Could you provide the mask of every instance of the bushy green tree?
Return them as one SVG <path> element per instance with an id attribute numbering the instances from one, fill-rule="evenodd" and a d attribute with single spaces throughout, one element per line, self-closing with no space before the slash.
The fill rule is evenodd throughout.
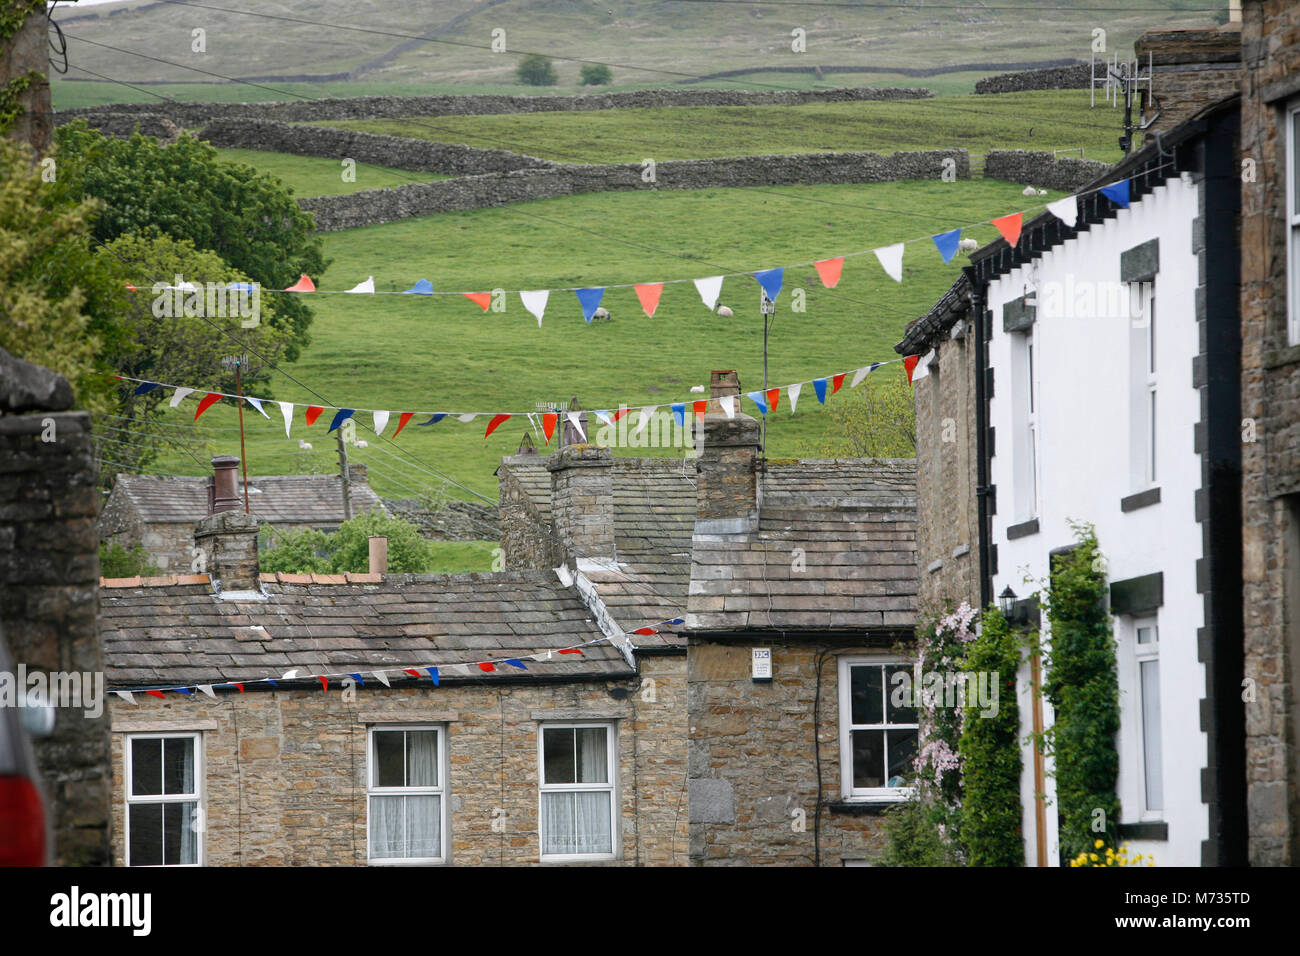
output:
<path id="1" fill-rule="evenodd" d="M 94 223 L 94 237 L 106 243 L 124 235 L 152 238 L 164 236 L 191 241 L 197 249 L 214 251 L 227 265 L 268 290 L 280 290 L 296 282 L 302 273 L 319 276 L 327 265 L 312 217 L 298 207 L 289 189 L 273 177 L 242 164 L 222 161 L 213 147 L 186 134 L 168 146 L 137 133 L 128 139 L 107 138 L 78 121 L 61 126 L 56 133 L 59 156 L 58 190 L 72 199 L 95 197 L 104 204 Z M 301 296 L 279 296 L 271 323 L 286 331 L 285 359 L 295 361 L 308 342 L 312 313 Z M 137 276 L 137 283 L 170 280 L 172 276 Z M 185 278 L 200 283 L 210 280 L 201 275 Z"/>
<path id="2" fill-rule="evenodd" d="M 36 167 L 30 150 L 0 138 L 0 345 L 13 355 L 60 373 L 72 383 L 79 407 L 102 411 L 110 408 L 113 400 L 107 356 L 124 344 L 124 331 L 120 316 L 126 307 L 126 292 L 107 258 L 90 240 L 91 224 L 99 203 L 72 198 L 41 177 L 44 167 Z"/>
<path id="3" fill-rule="evenodd" d="M 521 83 L 532 86 L 555 86 L 558 80 L 550 58 L 538 54 L 532 54 L 523 58 L 516 70 L 516 76 Z"/>
<path id="4" fill-rule="evenodd" d="M 900 366 L 896 375 L 880 370 L 856 390 L 843 391 L 834 399 L 827 397 L 831 421 L 824 438 L 817 442 L 801 444 L 800 452 L 804 457 L 851 458 L 906 458 L 915 456 L 916 430 L 912 388 Z"/>
<path id="5" fill-rule="evenodd" d="M 369 537 L 378 535 L 388 537 L 388 571 L 395 573 L 431 573 L 435 559 L 431 542 L 421 536 L 417 526 L 400 518 L 386 516 L 377 512 L 365 512 L 343 523 L 337 532 L 330 534 L 312 529 L 279 531 L 266 525 L 262 532 L 270 548 L 262 553 L 259 562 L 263 572 L 320 573 L 367 572 L 369 563 Z"/>
<path id="6" fill-rule="evenodd" d="M 587 64 L 580 68 L 581 85 L 609 85 L 613 80 L 613 72 L 606 64 Z"/>
<path id="7" fill-rule="evenodd" d="M 116 542 L 103 542 L 99 546 L 100 575 L 106 578 L 126 578 L 140 576 L 159 576 L 162 572 L 142 544 L 137 542 L 126 548 Z"/>

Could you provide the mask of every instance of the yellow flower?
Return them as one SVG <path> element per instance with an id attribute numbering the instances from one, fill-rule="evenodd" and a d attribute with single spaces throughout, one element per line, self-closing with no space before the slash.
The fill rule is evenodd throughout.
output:
<path id="1" fill-rule="evenodd" d="M 1095 849 L 1100 849 L 1103 845 L 1104 841 L 1100 839 L 1097 839 L 1094 844 Z"/>

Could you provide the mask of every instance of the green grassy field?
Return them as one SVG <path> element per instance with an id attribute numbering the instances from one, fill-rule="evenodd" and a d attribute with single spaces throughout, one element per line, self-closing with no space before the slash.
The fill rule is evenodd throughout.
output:
<path id="1" fill-rule="evenodd" d="M 552 160 L 583 163 L 638 162 L 648 156 L 660 161 L 750 154 L 864 150 L 887 151 L 961 146 L 979 155 L 991 148 L 1061 149 L 1083 147 L 1088 157 L 1113 162 L 1123 157 L 1117 146 L 1121 114 L 1106 106 L 1090 109 L 1086 90 L 1028 92 L 990 96 L 937 97 L 930 100 L 738 107 L 677 107 L 562 113 L 510 114 L 327 122 L 332 127 L 527 152 Z"/>
<path id="2" fill-rule="evenodd" d="M 342 168 L 338 160 L 253 150 L 221 148 L 218 152 L 223 160 L 245 164 L 275 176 L 292 189 L 296 196 L 308 197 L 344 194 L 366 189 L 374 189 L 422 181 L 428 181 L 449 178 L 438 174 L 397 170 L 358 162 L 355 169 L 355 182 L 344 182 L 341 177 Z"/>
<path id="3" fill-rule="evenodd" d="M 952 183 L 917 181 L 882 184 L 599 194 L 432 216 L 324 236 L 332 266 L 316 283 L 323 289 L 345 289 L 374 274 L 378 290 L 398 291 L 425 276 L 440 290 L 537 289 L 695 278 L 819 259 L 919 237 L 1032 206 L 1015 184 L 977 179 Z M 726 280 L 720 300 L 735 309 L 735 318 L 723 319 L 705 309 L 691 283 L 666 286 L 655 318 L 643 316 L 632 289 L 610 289 L 602 303 L 613 313 L 612 321 L 585 325 L 574 293 L 553 291 L 542 329 L 512 293 L 504 313 L 486 312 L 460 296 L 409 297 L 318 296 L 312 344 L 289 372 L 324 397 L 319 399 L 281 376 L 273 378 L 276 399 L 392 410 L 524 411 L 576 395 L 585 408 L 691 400 L 690 386 L 707 382 L 710 369 L 737 368 L 747 390 L 762 383 L 762 337 L 757 284 L 746 276 Z M 887 278 L 871 254 L 846 260 L 842 282 L 833 290 L 823 289 L 811 266 L 788 270 L 771 334 L 769 382 L 775 386 L 898 357 L 892 350 L 907 322 L 926 311 L 958 275 L 961 258 L 946 266 L 928 240 L 908 246 L 901 285 Z M 465 425 L 451 418 L 425 429 L 412 422 L 392 446 L 368 434 L 369 415 L 361 415 L 357 432 L 371 447 L 352 450 L 383 494 L 402 497 L 435 488 L 465 498 L 464 490 L 444 489 L 436 471 L 493 498 L 499 457 L 513 452 L 528 425 L 525 417 L 511 419 L 485 440 L 486 417 Z M 246 412 L 249 467 L 257 475 L 336 469 L 335 442 L 327 436 L 328 414 L 308 429 L 299 414 L 289 440 L 274 409 L 272 422 Z M 768 447 L 772 456 L 792 456 L 824 434 L 831 417 L 807 390 L 794 417 L 783 404 L 769 422 Z M 208 410 L 202 422 L 223 430 L 210 451 L 238 454 L 235 408 L 225 403 Z M 201 473 L 194 459 L 175 455 L 153 466 L 162 472 Z M 806 313 L 791 311 L 793 289 L 806 290 Z M 193 419 L 192 401 L 167 419 L 182 424 Z M 627 454 L 681 454 L 680 449 L 622 449 Z M 968 233 L 985 243 L 997 234 L 985 225 Z M 311 452 L 298 449 L 300 437 L 315 445 Z M 903 374 L 897 364 L 874 375 Z"/>

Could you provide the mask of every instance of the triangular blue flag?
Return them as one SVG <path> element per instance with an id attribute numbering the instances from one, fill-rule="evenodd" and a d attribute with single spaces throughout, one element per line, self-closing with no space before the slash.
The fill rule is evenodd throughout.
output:
<path id="1" fill-rule="evenodd" d="M 949 264 L 957 252 L 959 247 L 961 229 L 959 228 L 951 231 L 935 235 L 932 238 L 944 262 Z"/>
<path id="2" fill-rule="evenodd" d="M 187 696 L 191 696 L 193 693 L 191 689 L 183 687 L 177 687 L 173 689 L 178 693 Z"/>
<path id="3" fill-rule="evenodd" d="M 882 367 L 884 363 L 880 362 L 875 362 L 870 365 L 869 372 L 874 372 L 878 368 Z"/>
<path id="4" fill-rule="evenodd" d="M 662 622 L 666 625 L 670 625 L 674 626 L 684 624 L 684 618 L 675 618 L 664 622 Z"/>
<path id="5" fill-rule="evenodd" d="M 767 406 L 765 402 L 765 398 L 762 392 L 757 391 L 746 393 L 749 398 L 758 408 L 761 414 L 767 415 Z"/>
<path id="6" fill-rule="evenodd" d="M 769 301 L 775 302 L 781 290 L 783 282 L 783 267 L 769 269 L 756 272 L 752 274 L 762 287 Z"/>
<path id="7" fill-rule="evenodd" d="M 671 406 L 672 413 L 676 416 L 679 426 L 685 428 L 685 403 L 672 403 Z"/>
<path id="8" fill-rule="evenodd" d="M 426 279 L 419 279 L 411 289 L 404 290 L 403 294 L 432 295 L 434 290 L 432 283 Z"/>
<path id="9" fill-rule="evenodd" d="M 229 290 L 235 290 L 245 292 L 250 292 L 254 290 L 255 286 L 254 284 L 235 282 L 231 282 L 225 287 Z"/>
<path id="10" fill-rule="evenodd" d="M 364 686 L 364 681 L 362 677 L 362 674 L 358 672 L 359 673 L 352 673 L 348 675 L 351 678 L 360 686 Z"/>
<path id="11" fill-rule="evenodd" d="M 814 386 L 819 403 L 824 405 L 826 396 L 827 386 L 827 378 L 818 378 L 813 381 Z"/>
<path id="12" fill-rule="evenodd" d="M 278 688 L 278 684 L 275 680 L 271 679 L 265 679 L 264 682 L 269 684 L 270 686 Z"/>
<path id="13" fill-rule="evenodd" d="M 427 667 L 425 668 L 429 675 L 433 684 L 436 686 L 440 686 L 438 667 Z"/>
<path id="14" fill-rule="evenodd" d="M 149 382 L 145 382 L 138 385 L 133 391 L 132 395 L 141 395 L 160 387 L 160 383 Z"/>
<path id="15" fill-rule="evenodd" d="M 426 426 L 435 424 L 446 417 L 447 413 L 435 413 L 426 421 L 418 424 L 421 426 Z"/>
<path id="16" fill-rule="evenodd" d="M 1130 201 L 1130 180 L 1125 179 L 1110 185 L 1101 187 L 1100 192 L 1119 206 L 1123 208 L 1128 208 Z"/>
<path id="17" fill-rule="evenodd" d="M 331 432 L 336 429 L 346 420 L 354 414 L 355 409 L 340 409 L 334 417 L 330 426 L 327 432 Z"/>
<path id="18" fill-rule="evenodd" d="M 575 291 L 580 302 L 585 320 L 589 325 L 595 312 L 599 305 L 605 288 L 583 288 Z"/>
<path id="19" fill-rule="evenodd" d="M 505 663 L 522 670 L 527 670 L 527 667 L 518 659 L 513 658 L 505 660 Z"/>

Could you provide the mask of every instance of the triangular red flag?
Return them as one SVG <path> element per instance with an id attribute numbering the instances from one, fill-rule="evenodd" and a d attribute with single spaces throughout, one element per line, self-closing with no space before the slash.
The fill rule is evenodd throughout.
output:
<path id="1" fill-rule="evenodd" d="M 421 676 L 417 670 L 407 668 L 409 669 L 404 669 L 404 672 L 414 677 L 418 678 Z"/>
<path id="2" fill-rule="evenodd" d="M 325 409 L 321 406 L 308 406 L 304 412 L 306 424 L 312 426 Z"/>
<path id="3" fill-rule="evenodd" d="M 319 680 L 322 684 L 323 690 L 328 691 L 328 680 L 325 676 L 317 675 Z"/>
<path id="4" fill-rule="evenodd" d="M 635 290 L 644 312 L 649 317 L 653 317 L 659 303 L 664 283 L 635 284 Z"/>
<path id="5" fill-rule="evenodd" d="M 467 292 L 462 294 L 467 298 L 476 303 L 480 307 L 483 312 L 487 311 L 491 301 L 491 297 L 490 293 L 471 293 Z"/>
<path id="6" fill-rule="evenodd" d="M 847 373 L 843 373 L 833 376 L 832 383 L 832 394 L 836 393 L 842 387 L 844 379 Z"/>
<path id="7" fill-rule="evenodd" d="M 612 421 L 616 422 L 629 413 L 631 409 L 626 407 L 622 407 L 612 415 Z"/>
<path id="8" fill-rule="evenodd" d="M 566 648 L 564 649 L 560 649 L 558 653 L 563 654 L 577 654 L 581 655 L 582 653 L 581 649 L 577 648 Z"/>
<path id="9" fill-rule="evenodd" d="M 1013 248 L 1020 238 L 1022 226 L 1022 213 L 1017 213 L 994 219 L 990 221 Z"/>
<path id="10" fill-rule="evenodd" d="M 490 662 L 481 662 L 477 665 L 483 672 L 495 672 L 495 665 Z"/>
<path id="11" fill-rule="evenodd" d="M 543 429 L 546 441 L 548 446 L 556 427 L 558 419 L 558 413 L 551 412 L 543 414 Z"/>
<path id="12" fill-rule="evenodd" d="M 245 693 L 244 684 L 239 682 L 231 682 L 233 686 L 237 687 L 240 693 Z"/>
<path id="13" fill-rule="evenodd" d="M 156 690 L 147 690 L 145 693 L 150 696 L 156 697 L 160 699 L 165 699 L 165 696 L 163 692 Z"/>
<path id="14" fill-rule="evenodd" d="M 406 425 L 414 415 L 414 413 L 408 412 L 404 412 L 400 415 L 398 427 L 394 432 L 392 437 L 395 438 Z"/>
<path id="15" fill-rule="evenodd" d="M 828 288 L 834 288 L 840 280 L 844 261 L 843 256 L 831 259 L 815 262 L 814 265 L 824 286 Z"/>
<path id="16" fill-rule="evenodd" d="M 702 419 L 705 417 L 708 401 L 706 400 L 697 400 L 693 402 L 694 412 L 697 418 Z"/>
<path id="17" fill-rule="evenodd" d="M 204 413 L 209 407 L 219 401 L 222 396 L 218 393 L 213 392 L 207 394 L 200 402 L 194 420 L 197 421 L 200 415 Z"/>
<path id="18" fill-rule="evenodd" d="M 286 292 L 315 292 L 316 288 L 313 282 L 305 272 L 295 284 L 285 289 Z"/>
<path id="19" fill-rule="evenodd" d="M 767 394 L 769 409 L 769 411 L 775 411 L 778 406 L 780 394 L 780 387 L 768 389 Z"/>
<path id="20" fill-rule="evenodd" d="M 644 627 L 634 630 L 633 633 L 639 635 L 652 635 L 657 633 L 656 629 L 652 627 Z"/>
<path id="21" fill-rule="evenodd" d="M 912 355 L 904 358 L 903 362 L 906 372 L 909 384 L 912 384 L 912 379 L 914 370 L 918 363 L 920 355 Z"/>
<path id="22" fill-rule="evenodd" d="M 497 429 L 500 425 L 512 416 L 508 413 L 501 413 L 494 416 L 491 420 L 485 432 L 485 438 L 491 435 L 493 431 Z"/>

